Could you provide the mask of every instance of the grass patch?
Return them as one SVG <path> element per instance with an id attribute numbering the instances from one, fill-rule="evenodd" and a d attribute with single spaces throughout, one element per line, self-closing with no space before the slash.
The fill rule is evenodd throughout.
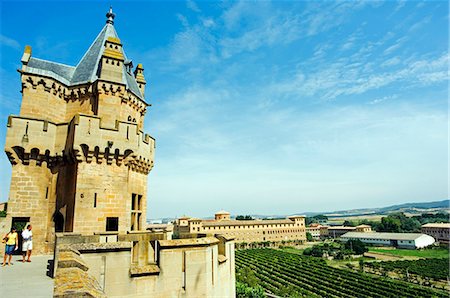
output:
<path id="1" fill-rule="evenodd" d="M 400 249 L 396 249 L 378 248 L 370 247 L 368 252 L 375 252 L 397 256 L 413 257 L 428 258 L 448 258 L 449 256 L 449 250 L 444 248 L 420 249 L 422 250 Z"/>
<path id="2" fill-rule="evenodd" d="M 281 248 L 282 251 L 290 253 L 298 254 L 302 255 L 304 250 L 305 249 L 299 249 L 291 247 L 285 247 Z"/>

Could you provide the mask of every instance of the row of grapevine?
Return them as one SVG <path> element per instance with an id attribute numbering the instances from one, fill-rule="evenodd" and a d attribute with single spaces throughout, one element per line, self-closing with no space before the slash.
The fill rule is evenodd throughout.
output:
<path id="1" fill-rule="evenodd" d="M 381 270 L 383 269 L 389 271 L 399 272 L 404 274 L 407 270 L 408 273 L 430 278 L 437 280 L 445 280 L 450 277 L 449 272 L 449 258 L 439 259 L 435 258 L 435 259 L 404 260 L 395 261 L 373 262 L 368 262 L 363 265 L 370 268 L 377 270 Z"/>
<path id="2" fill-rule="evenodd" d="M 309 297 L 428 297 L 449 297 L 446 292 L 386 278 L 378 278 L 368 274 L 330 267 L 324 260 L 290 253 L 272 249 L 252 249 L 236 251 L 236 264 L 237 270 L 244 267 L 252 269 L 260 284 L 265 290 L 275 295 L 280 294 L 281 289 L 288 287 L 295 290 L 295 295 Z"/>

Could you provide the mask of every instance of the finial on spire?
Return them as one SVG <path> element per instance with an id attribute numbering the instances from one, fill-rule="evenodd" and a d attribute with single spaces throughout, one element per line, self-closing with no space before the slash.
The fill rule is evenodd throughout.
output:
<path id="1" fill-rule="evenodd" d="M 113 24 L 114 24 L 114 21 L 115 15 L 112 10 L 112 6 L 110 6 L 110 8 L 107 14 L 106 15 L 107 18 L 106 23 Z"/>

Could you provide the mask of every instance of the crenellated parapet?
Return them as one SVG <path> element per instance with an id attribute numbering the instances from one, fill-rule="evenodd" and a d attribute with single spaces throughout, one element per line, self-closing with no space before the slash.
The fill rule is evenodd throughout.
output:
<path id="1" fill-rule="evenodd" d="M 119 83 L 113 82 L 103 81 L 99 81 L 97 85 L 97 88 L 98 94 L 103 94 L 121 97 L 125 96 L 126 90 L 125 85 Z"/>
<path id="2" fill-rule="evenodd" d="M 101 117 L 86 115 L 76 115 L 71 122 L 58 124 L 50 121 L 28 117 L 10 116 L 8 119 L 5 151 L 12 165 L 20 163 L 27 165 L 31 160 L 35 160 L 37 165 L 41 166 L 44 161 L 48 167 L 52 167 L 59 163 L 76 162 L 91 162 L 121 165 L 128 166 L 132 171 L 148 174 L 153 166 L 155 139 L 139 130 L 137 123 L 117 121 L 115 128 L 103 127 Z"/>
<path id="3" fill-rule="evenodd" d="M 137 110 L 143 118 L 143 116 L 145 116 L 148 104 L 140 99 L 132 93 L 128 91 L 126 95 L 121 97 L 121 101 L 129 106 L 135 110 Z"/>
<path id="4" fill-rule="evenodd" d="M 72 147 L 76 152 L 77 160 L 80 162 L 84 161 L 91 162 L 94 160 L 99 163 L 104 161 L 110 165 L 114 162 L 118 165 L 125 164 L 135 171 L 147 174 L 153 166 L 153 162 L 155 145 L 155 139 L 139 130 L 137 123 L 122 121 L 116 121 L 115 128 L 105 127 L 102 124 L 102 118 L 90 115 L 77 115 L 73 122 L 73 130 L 74 134 Z"/>
<path id="5" fill-rule="evenodd" d="M 22 93 L 26 89 L 36 89 L 40 87 L 46 92 L 65 100 L 65 101 L 74 100 L 91 96 L 93 92 L 93 88 L 92 84 L 85 84 L 74 86 L 69 87 L 60 81 L 56 79 L 42 75 L 28 74 L 22 71 Z"/>
<path id="6" fill-rule="evenodd" d="M 29 117 L 9 116 L 7 126 L 7 133 L 5 146 L 5 150 L 11 164 L 15 165 L 20 161 L 24 164 L 29 164 L 29 160 L 36 160 L 38 165 L 45 161 L 48 166 L 53 165 L 59 160 L 63 160 L 65 141 L 65 135 L 67 131 L 68 123 L 58 124 L 50 121 L 39 119 L 34 119 Z"/>

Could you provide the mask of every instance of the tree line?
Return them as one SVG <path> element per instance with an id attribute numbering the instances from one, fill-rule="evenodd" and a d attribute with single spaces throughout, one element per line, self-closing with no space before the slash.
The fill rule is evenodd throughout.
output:
<path id="1" fill-rule="evenodd" d="M 419 215 L 408 217 L 402 212 L 396 212 L 398 213 L 393 213 L 381 218 L 380 222 L 371 221 L 365 219 L 358 222 L 346 220 L 343 225 L 346 226 L 356 226 L 362 224 L 370 225 L 372 229 L 378 232 L 396 232 L 400 233 L 405 232 L 420 232 L 422 224 L 437 222 L 449 222 L 449 218 L 448 214 L 442 213 L 443 212 L 434 214 L 430 213 L 426 213 Z"/>

